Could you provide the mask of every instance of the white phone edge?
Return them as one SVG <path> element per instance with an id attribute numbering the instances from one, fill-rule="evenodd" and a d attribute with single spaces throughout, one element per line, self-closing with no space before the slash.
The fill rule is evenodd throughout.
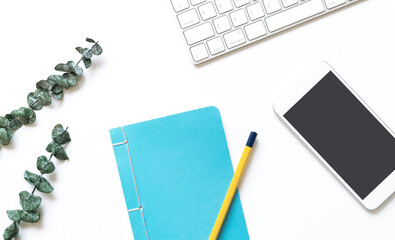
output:
<path id="1" fill-rule="evenodd" d="M 362 199 L 355 192 L 342 178 L 324 159 L 303 137 L 285 118 L 284 114 L 291 108 L 313 87 L 331 70 L 335 75 L 353 94 L 373 115 L 386 129 L 395 139 L 395 135 L 392 131 L 371 109 L 327 62 L 323 61 L 320 61 L 316 63 L 308 70 L 296 81 L 278 98 L 274 104 L 274 110 L 280 118 L 288 127 L 321 161 L 337 178 L 341 182 L 345 185 L 355 198 L 359 200 L 361 204 L 369 210 L 375 210 L 391 196 L 395 191 L 395 170 L 369 194 L 366 198 Z"/>

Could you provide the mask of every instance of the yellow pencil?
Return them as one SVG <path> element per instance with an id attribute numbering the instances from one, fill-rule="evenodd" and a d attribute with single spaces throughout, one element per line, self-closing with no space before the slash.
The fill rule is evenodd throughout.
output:
<path id="1" fill-rule="evenodd" d="M 241 176 L 254 143 L 257 136 L 257 132 L 251 132 L 248 140 L 239 163 L 237 167 L 236 171 L 233 177 L 225 198 L 215 223 L 212 231 L 210 235 L 209 240 L 216 240 L 223 224 L 224 220 L 226 216 L 230 205 L 232 201 L 237 188 Z"/>

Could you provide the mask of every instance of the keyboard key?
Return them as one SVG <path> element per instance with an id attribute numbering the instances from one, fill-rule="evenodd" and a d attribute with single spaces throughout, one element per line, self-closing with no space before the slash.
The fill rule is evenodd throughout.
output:
<path id="1" fill-rule="evenodd" d="M 207 20 L 211 18 L 216 16 L 216 12 L 214 6 L 212 2 L 210 2 L 208 3 L 203 5 L 198 8 L 201 16 L 203 20 Z"/>
<path id="2" fill-rule="evenodd" d="M 213 55 L 217 54 L 221 52 L 225 51 L 225 47 L 223 42 L 221 38 L 222 37 L 218 37 L 211 40 L 207 41 L 207 43 L 210 53 Z"/>
<path id="3" fill-rule="evenodd" d="M 231 25 L 229 21 L 227 15 L 223 16 L 213 20 L 213 23 L 216 30 L 218 34 L 222 33 L 231 29 Z"/>
<path id="4" fill-rule="evenodd" d="M 298 0 L 282 0 L 282 2 L 284 6 L 284 7 L 288 7 L 298 3 Z"/>
<path id="5" fill-rule="evenodd" d="M 343 0 L 325 0 L 326 5 L 328 8 L 329 9 L 330 9 L 345 3 L 347 1 Z"/>
<path id="6" fill-rule="evenodd" d="M 269 31 L 272 32 L 292 24 L 310 17 L 322 12 L 325 10 L 323 5 L 322 0 L 312 0 L 292 8 L 284 11 L 273 16 L 266 18 L 266 21 Z"/>
<path id="7" fill-rule="evenodd" d="M 190 48 L 190 49 L 193 59 L 197 62 L 202 60 L 209 57 L 208 53 L 204 44 L 203 43 L 196 46 Z"/>
<path id="8" fill-rule="evenodd" d="M 173 7 L 175 11 L 175 12 L 179 12 L 188 8 L 189 8 L 189 5 L 188 0 L 171 0 Z"/>
<path id="9" fill-rule="evenodd" d="M 207 0 L 191 0 L 191 4 L 194 6 L 204 2 Z"/>
<path id="10" fill-rule="evenodd" d="M 248 39 L 251 40 L 255 39 L 259 37 L 264 36 L 267 32 L 264 25 L 263 21 L 260 20 L 260 21 L 250 24 L 246 26 L 245 27 L 245 31 Z"/>
<path id="11" fill-rule="evenodd" d="M 249 0 L 233 0 L 235 4 L 236 7 L 240 7 L 244 5 L 249 3 L 251 1 Z"/>
<path id="12" fill-rule="evenodd" d="M 215 0 L 216 5 L 219 13 L 222 14 L 227 12 L 233 10 L 233 6 L 231 2 L 231 0 Z"/>
<path id="13" fill-rule="evenodd" d="M 246 7 L 247 12 L 249 16 L 249 17 L 252 21 L 264 16 L 264 11 L 260 3 L 258 2 L 256 3 Z"/>
<path id="14" fill-rule="evenodd" d="M 236 27 L 237 27 L 244 24 L 248 22 L 247 16 L 246 15 L 243 9 L 241 9 L 234 12 L 230 13 L 230 17 L 235 28 Z"/>
<path id="15" fill-rule="evenodd" d="M 237 30 L 231 32 L 224 35 L 224 37 L 226 44 L 228 48 L 232 48 L 237 46 L 246 42 L 246 40 L 243 33 L 241 29 L 237 29 Z"/>
<path id="16" fill-rule="evenodd" d="M 278 0 L 263 0 L 264 5 L 268 14 L 270 14 L 277 11 L 281 10 L 281 6 Z"/>
<path id="17" fill-rule="evenodd" d="M 207 22 L 200 25 L 190 29 L 184 31 L 184 35 L 189 46 L 190 45 L 206 39 L 213 36 L 215 34 L 211 25 L 210 22 Z"/>
<path id="18" fill-rule="evenodd" d="M 192 10 L 189 10 L 180 14 L 177 16 L 180 24 L 181 28 L 184 28 L 183 29 L 194 25 L 200 22 L 198 15 L 195 9 L 190 9 Z"/>

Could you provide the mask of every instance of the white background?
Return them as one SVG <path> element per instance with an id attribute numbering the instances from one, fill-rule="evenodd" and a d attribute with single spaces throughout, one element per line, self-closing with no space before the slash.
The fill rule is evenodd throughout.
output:
<path id="1" fill-rule="evenodd" d="M 77 46 L 88 46 L 84 39 L 90 37 L 99 40 L 104 50 L 102 56 L 93 58 L 93 67 L 85 71 L 83 79 L 73 88 L 66 91 L 63 101 L 58 101 L 38 112 L 36 122 L 17 131 L 9 146 L 0 148 L 0 232 L 11 223 L 4 210 L 19 208 L 19 191 L 32 189 L 23 178 L 24 169 L 35 170 L 36 158 L 45 153 L 45 147 L 51 140 L 51 130 L 56 123 L 68 125 L 72 140 L 66 149 L 71 161 L 55 161 L 57 169 L 49 178 L 56 190 L 48 195 L 42 194 L 42 220 L 36 224 L 21 224 L 21 239 L 133 239 L 132 234 L 108 132 L 112 128 L 211 105 L 220 108 L 233 164 L 237 165 L 249 132 L 253 129 L 259 133 L 258 142 L 239 189 L 249 232 L 251 239 L 360 239 L 394 239 L 395 202 L 392 196 L 379 210 L 371 212 L 364 209 L 358 202 L 285 126 L 274 113 L 272 106 L 275 99 L 316 60 L 327 60 L 351 86 L 391 128 L 395 129 L 394 89 L 395 45 L 395 0 L 365 0 L 347 8 L 323 17 L 195 68 L 190 61 L 184 43 L 171 9 L 166 0 L 146 1 L 76 1 L 26 1 L 1 1 L 0 6 L 1 35 L 0 40 L 0 116 L 26 105 L 26 95 L 35 89 L 35 83 L 54 73 L 53 67 L 58 63 L 78 59 L 79 55 L 73 48 Z"/>

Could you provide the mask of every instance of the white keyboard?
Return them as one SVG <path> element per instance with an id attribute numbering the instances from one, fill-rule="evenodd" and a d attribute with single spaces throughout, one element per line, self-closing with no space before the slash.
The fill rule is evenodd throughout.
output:
<path id="1" fill-rule="evenodd" d="M 194 64 L 198 64 L 209 60 L 259 40 L 265 38 L 299 24 L 341 8 L 359 0 L 170 0 L 171 5 L 178 21 Z"/>

